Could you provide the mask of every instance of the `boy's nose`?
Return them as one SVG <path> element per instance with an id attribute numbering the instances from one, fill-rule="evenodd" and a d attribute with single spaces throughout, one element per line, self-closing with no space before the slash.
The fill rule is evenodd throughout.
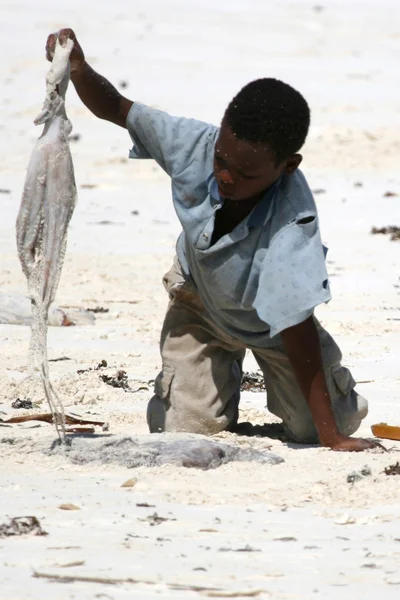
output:
<path id="1" fill-rule="evenodd" d="M 228 170 L 228 169 L 224 168 L 226 169 L 222 169 L 219 174 L 219 182 L 225 184 L 230 185 L 234 184 L 233 179 Z"/>

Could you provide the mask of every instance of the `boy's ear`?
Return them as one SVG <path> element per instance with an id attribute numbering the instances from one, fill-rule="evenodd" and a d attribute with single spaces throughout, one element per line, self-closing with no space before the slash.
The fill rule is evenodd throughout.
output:
<path id="1" fill-rule="evenodd" d="M 285 173 L 289 175 L 293 173 L 299 166 L 301 163 L 303 158 L 301 154 L 296 153 L 289 158 L 286 163 Z"/>

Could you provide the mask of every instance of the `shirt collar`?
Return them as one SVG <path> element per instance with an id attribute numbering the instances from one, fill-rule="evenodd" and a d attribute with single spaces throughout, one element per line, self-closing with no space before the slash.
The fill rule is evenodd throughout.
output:
<path id="1" fill-rule="evenodd" d="M 247 224 L 249 228 L 252 228 L 266 224 L 271 217 L 273 209 L 273 200 L 275 193 L 279 187 L 284 175 L 282 175 L 266 190 L 263 197 L 250 214 L 249 219 Z M 224 201 L 221 197 L 218 190 L 218 185 L 213 172 L 212 172 L 206 180 L 207 187 L 210 195 L 211 204 L 214 206 L 219 204 L 222 205 Z"/>

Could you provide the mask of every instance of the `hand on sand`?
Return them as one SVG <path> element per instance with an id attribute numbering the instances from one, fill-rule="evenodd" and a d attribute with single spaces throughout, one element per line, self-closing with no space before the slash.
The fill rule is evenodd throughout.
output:
<path id="1" fill-rule="evenodd" d="M 336 442 L 331 445 L 329 445 L 331 449 L 335 451 L 350 452 L 359 452 L 370 449 L 376 448 L 380 448 L 386 451 L 385 447 L 377 441 L 373 440 L 369 440 L 360 438 L 356 438 L 341 436 Z"/>
<path id="2" fill-rule="evenodd" d="M 70 55 L 70 61 L 71 73 L 78 71 L 85 63 L 85 55 L 77 39 L 73 30 L 68 28 L 64 28 L 55 33 L 49 34 L 46 44 L 46 58 L 51 62 L 54 56 L 56 41 L 58 39 L 61 45 L 65 45 L 67 39 L 69 38 L 74 41 L 74 46 Z"/>

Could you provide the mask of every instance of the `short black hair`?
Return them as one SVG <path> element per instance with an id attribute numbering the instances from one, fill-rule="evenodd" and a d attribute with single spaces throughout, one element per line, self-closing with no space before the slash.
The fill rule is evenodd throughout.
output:
<path id="1" fill-rule="evenodd" d="M 268 146 L 276 156 L 277 164 L 300 150 L 306 139 L 310 123 L 310 110 L 306 101 L 300 93 L 289 85 L 279 80 L 272 78 L 262 78 L 251 82 L 241 89 L 237 95 L 233 98 L 225 112 L 224 120 L 238 139 L 252 143 L 262 143 Z"/>

